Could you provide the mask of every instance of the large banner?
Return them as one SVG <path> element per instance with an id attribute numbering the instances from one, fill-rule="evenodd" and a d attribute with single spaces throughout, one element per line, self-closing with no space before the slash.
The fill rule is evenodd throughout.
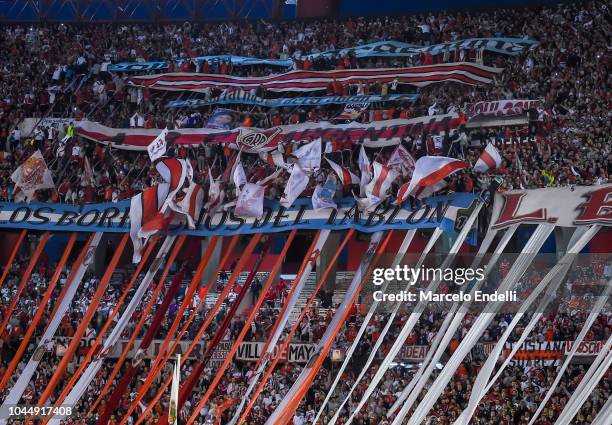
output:
<path id="1" fill-rule="evenodd" d="M 264 206 L 263 216 L 259 218 L 241 218 L 236 216 L 233 211 L 221 211 L 208 216 L 203 208 L 194 230 L 184 228 L 171 228 L 169 233 L 203 236 L 285 232 L 294 229 L 319 229 L 342 230 L 352 228 L 369 233 L 393 229 L 435 228 L 439 227 L 451 233 L 457 233 L 477 201 L 478 196 L 467 193 L 459 193 L 451 195 L 427 198 L 424 204 L 414 210 L 407 207 L 381 205 L 370 213 L 360 213 L 354 199 L 346 198 L 339 202 L 339 210 L 325 209 L 314 211 L 310 199 L 299 199 L 288 209 L 283 207 L 276 201 L 267 201 Z M 28 204 L 0 203 L 0 227 L 11 228 L 26 228 L 35 230 L 105 232 L 129 232 L 129 200 L 116 203 L 93 204 L 77 206 L 55 203 L 34 203 Z"/>
<path id="2" fill-rule="evenodd" d="M 280 92 L 290 91 L 297 92 L 304 92 L 325 90 L 334 82 L 354 84 L 366 81 L 370 83 L 390 83 L 394 82 L 421 87 L 440 82 L 456 82 L 471 85 L 484 85 L 491 84 L 495 76 L 503 71 L 503 68 L 490 67 L 476 63 L 464 62 L 437 64 L 405 68 L 386 68 L 316 71 L 295 70 L 280 74 L 275 74 L 262 77 L 242 77 L 219 74 L 187 73 L 178 72 L 174 73 L 146 75 L 132 77 L 127 81 L 132 85 L 148 87 L 152 89 L 176 91 L 189 91 L 198 92 L 213 88 L 219 89 L 238 88 L 244 90 L 254 90 L 261 88 L 271 91 Z"/>
<path id="3" fill-rule="evenodd" d="M 244 91 L 238 91 L 231 93 L 208 99 L 197 99 L 175 100 L 171 101 L 166 104 L 166 108 L 195 108 L 217 104 L 239 104 L 254 105 L 272 108 L 303 106 L 313 106 L 335 104 L 366 103 L 385 102 L 393 101 L 402 102 L 415 102 L 418 98 L 418 94 L 402 94 L 374 95 L 325 96 L 264 99 Z"/>
<path id="4" fill-rule="evenodd" d="M 344 55 L 350 52 L 358 58 L 369 57 L 401 57 L 414 56 L 428 52 L 436 54 L 446 51 L 453 52 L 457 50 L 477 50 L 482 49 L 492 52 L 516 56 L 526 49 L 532 49 L 538 46 L 539 42 L 532 40 L 520 38 L 472 38 L 428 46 L 422 46 L 396 41 L 383 41 L 347 48 L 314 53 L 304 57 L 312 59 L 323 56 L 327 57 Z M 193 59 L 201 62 L 205 61 L 212 62 L 230 61 L 235 66 L 265 65 L 288 67 L 293 65 L 293 59 L 266 59 L 229 55 L 217 55 L 213 56 L 201 56 Z M 168 61 L 156 61 L 154 62 L 128 62 L 109 65 L 107 69 L 111 72 L 137 72 L 168 69 Z"/>
<path id="5" fill-rule="evenodd" d="M 204 128 L 189 128 L 176 130 L 176 143 L 181 145 L 224 144 L 232 148 L 254 153 L 270 151 L 285 143 L 307 139 L 338 140 L 350 140 L 355 143 L 362 143 L 367 147 L 377 148 L 399 144 L 401 139 L 410 135 L 418 135 L 422 132 L 430 134 L 457 128 L 461 122 L 459 115 L 455 114 L 440 115 L 419 117 L 411 119 L 399 119 L 376 121 L 369 123 L 352 122 L 347 124 L 333 124 L 329 122 L 309 122 L 291 125 L 284 125 L 265 129 L 240 127 L 232 130 L 223 130 Z M 77 133 L 81 136 L 97 142 L 106 144 L 111 143 L 113 147 L 126 150 L 144 150 L 162 131 L 158 129 L 128 128 L 111 128 L 92 121 L 77 122 Z"/>
<path id="6" fill-rule="evenodd" d="M 539 224 L 547 222 L 564 227 L 572 227 L 583 225 L 598 224 L 612 227 L 612 184 L 605 185 L 547 188 L 528 190 L 516 190 L 496 194 L 491 223 L 493 229 L 505 228 L 516 223 L 522 223 Z"/>
<path id="7" fill-rule="evenodd" d="M 521 345 L 514 358 L 518 360 L 547 360 L 556 359 L 569 354 L 572 350 L 574 345 L 574 341 L 555 341 L 537 342 L 526 342 Z M 599 354 L 605 344 L 605 341 L 581 341 L 574 356 L 595 356 Z M 505 359 L 514 347 L 515 343 L 506 343 L 503 355 Z"/>
<path id="8" fill-rule="evenodd" d="M 496 116 L 501 117 L 517 115 L 521 115 L 531 108 L 537 108 L 542 104 L 542 100 L 521 100 L 507 99 L 509 100 L 484 101 L 466 104 L 466 113 L 467 117 L 471 118 L 475 116 Z"/>
<path id="9" fill-rule="evenodd" d="M 280 360 L 291 363 L 307 363 L 315 348 L 315 344 L 295 342 L 290 344 L 285 352 L 280 353 Z M 243 341 L 239 346 L 235 356 L 235 361 L 256 362 L 259 358 L 266 342 Z M 210 356 L 213 363 L 225 360 L 233 344 L 233 341 L 221 341 Z M 55 337 L 49 347 L 57 356 L 63 356 L 72 339 L 71 337 Z M 163 338 L 152 341 L 148 348 L 138 355 L 145 359 L 156 359 L 164 342 Z M 128 342 L 128 340 L 123 339 L 118 341 L 106 355 L 106 358 L 119 358 Z M 82 338 L 76 355 L 84 355 L 94 343 L 95 337 Z M 194 349 L 190 354 L 190 358 L 197 358 L 204 355 L 206 348 L 206 343 L 197 343 Z M 138 351 L 142 340 L 136 339 L 126 358 L 132 359 Z M 181 340 L 177 347 L 177 353 L 183 354 L 193 341 L 187 340 Z M 279 354 L 277 349 L 272 356 L 276 358 Z"/>

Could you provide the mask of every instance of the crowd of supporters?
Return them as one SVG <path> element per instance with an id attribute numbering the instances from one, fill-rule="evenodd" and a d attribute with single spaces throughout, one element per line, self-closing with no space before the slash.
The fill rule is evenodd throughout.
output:
<path id="1" fill-rule="evenodd" d="M 413 134 L 401 142 L 416 157 L 434 154 L 464 158 L 473 165 L 488 140 L 495 140 L 505 163 L 494 173 L 503 176 L 502 189 L 606 183 L 610 174 L 610 9 L 604 1 L 592 1 L 540 9 L 463 12 L 340 21 L 245 22 L 241 23 L 166 25 L 4 26 L 0 38 L 0 83 L 0 200 L 14 199 L 13 170 L 39 147 L 54 175 L 57 190 L 38 192 L 38 199 L 77 204 L 128 199 L 159 179 L 146 154 L 109 148 L 76 136 L 62 143 L 79 119 L 91 119 L 113 127 L 179 128 L 204 126 L 215 107 L 167 109 L 166 104 L 177 96 L 128 86 L 125 75 L 107 72 L 109 63 L 162 60 L 171 61 L 175 70 L 257 76 L 283 71 L 271 66 L 233 66 L 226 62 L 196 63 L 189 58 L 204 55 L 227 54 L 265 58 L 295 58 L 296 67 L 307 69 L 405 67 L 455 59 L 422 55 L 414 58 L 360 59 L 351 56 L 311 61 L 305 55 L 326 50 L 351 47 L 376 40 L 394 40 L 423 45 L 475 37 L 520 36 L 540 41 L 540 46 L 514 57 L 485 52 L 484 63 L 505 68 L 492 85 L 477 88 L 448 82 L 419 89 L 416 103 L 376 104 L 360 120 L 407 118 L 450 112 L 460 112 L 466 102 L 505 99 L 544 99 L 542 107 L 528 112 L 529 125 L 475 129 L 460 128 L 456 135 Z M 556 365 L 512 365 L 479 405 L 473 423 L 526 424 L 556 374 Z M 598 286 L 610 277 L 609 266 L 580 267 L 571 272 L 563 310 L 546 315 L 529 337 L 536 341 L 573 340 L 580 330 L 589 310 L 574 311 L 587 286 Z M 20 297 L 2 335 L 1 377 L 39 305 L 53 269 L 52 265 L 38 266 Z M 244 391 L 253 365 L 232 362 L 215 394 L 202 411 L 198 423 L 226 423 Z M 426 420 L 431 424 L 451 424 L 464 407 L 483 359 L 476 357 L 463 364 Z M 330 119 L 338 115 L 342 107 L 267 108 L 231 106 L 240 112 L 241 125 L 259 127 Z M 367 425 L 386 424 L 384 415 L 417 369 L 398 365 L 387 372 L 383 383 L 352 423 Z M 299 364 L 284 363 L 274 372 L 249 417 L 248 424 L 263 424 L 300 372 Z M 176 156 L 192 159 L 197 180 L 207 189 L 208 167 L 218 177 L 229 164 L 233 153 L 219 145 L 174 149 Z M 330 402 L 321 423 L 329 419 L 353 382 L 387 318 L 383 313 L 375 316 L 352 364 Z M 327 362 L 292 421 L 296 425 L 311 423 L 334 377 L 332 364 Z M 586 371 L 585 366 L 572 365 L 536 425 L 552 425 Z M 79 323 L 100 279 L 88 273 L 56 335 L 70 337 Z M 281 285 L 275 286 L 247 339 L 266 339 L 287 289 Z M 128 283 L 127 274 L 111 283 L 86 334 L 96 336 Z M 77 408 L 82 415 L 64 423 L 93 424 L 96 415 L 85 417 L 107 379 L 115 363 L 106 361 Z M 602 381 L 573 420 L 577 425 L 589 424 L 612 393 L 608 376 Z M 48 352 L 21 401 L 34 403 L 52 375 L 59 358 Z M 304 342 L 317 342 L 332 317 L 329 309 L 320 314 L 315 310 L 305 318 L 296 338 Z M 489 176 L 466 171 L 449 179 L 448 191 L 481 191 L 490 187 Z M 26 258 L 18 258 L 0 291 L 3 312 L 8 308 L 27 264 Z M 440 325 L 440 315 L 433 313 L 420 322 L 408 339 L 415 345 L 428 345 Z M 328 157 L 359 174 L 357 160 L 359 145 L 324 139 L 340 147 Z M 276 170 L 257 155 L 241 155 L 248 180 L 255 182 Z M 109 423 L 117 424 L 149 371 L 144 367 L 139 369 Z M 21 134 L 18 126 L 25 117 L 70 117 L 69 121 L 56 127 L 38 127 L 29 134 Z M 215 366 L 208 367 L 180 414 L 189 416 L 214 375 Z M 411 92 L 412 88 L 364 84 L 360 87 L 340 87 L 340 93 Z M 357 309 L 341 332 L 336 345 L 348 347 L 363 319 Z M 606 340 L 612 330 L 609 309 L 591 328 L 587 340 Z M 186 291 L 183 283 L 156 336 L 165 336 Z M 50 305 L 33 337 L 40 338 L 69 273 L 63 271 Z M 481 341 L 495 341 L 512 316 L 498 316 Z M 289 173 L 281 173 L 266 190 L 267 198 L 280 198 Z M 145 423 L 154 423 L 169 406 L 166 394 Z M 384 162 L 393 148 L 367 149 L 369 158 Z M 303 194 L 308 196 L 330 171 L 323 160 L 322 169 Z M 142 402 L 145 406 L 171 371 L 169 364 Z M 382 347 L 385 352 L 407 315 L 401 313 Z M 201 310 L 184 339 L 192 339 L 206 316 Z M 129 338 L 148 298 L 148 293 L 122 337 Z M 345 409 L 351 412 L 366 388 L 360 385 Z M 225 339 L 232 340 L 239 331 L 242 318 L 236 318 Z M 218 315 L 204 337 L 208 341 L 224 316 Z M 84 353 L 80 350 L 66 371 L 70 377 Z M 94 181 L 84 180 L 86 157 L 94 172 Z M 472 323 L 469 315 L 456 336 L 460 340 Z M 18 369 L 32 356 L 35 346 L 30 344 Z M 225 186 L 226 201 L 236 198 L 232 185 Z M 182 379 L 193 369 L 192 360 L 185 361 Z M 476 52 L 464 52 L 464 60 L 476 60 Z M 518 136 L 530 139 L 526 142 L 504 143 Z M 186 318 L 200 299 L 196 297 L 185 312 Z M 376 366 L 361 381 L 368 382 Z M 0 401 L 6 396 L 9 384 L 0 395 Z M 219 406 L 231 406 L 220 415 Z M 102 402 L 97 413 L 109 408 Z M 352 190 L 339 188 L 347 197 Z M 218 292 L 226 280 L 220 278 Z M 200 97 L 219 95 L 214 91 Z M 340 423 L 349 417 L 343 412 Z"/>

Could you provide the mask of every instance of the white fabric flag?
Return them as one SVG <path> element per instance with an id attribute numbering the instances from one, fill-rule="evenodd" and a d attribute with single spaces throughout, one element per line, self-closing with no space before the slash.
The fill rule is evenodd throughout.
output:
<path id="1" fill-rule="evenodd" d="M 424 197 L 424 193 L 427 193 L 426 189 L 439 183 L 448 176 L 460 170 L 467 168 L 467 163 L 454 158 L 434 156 L 425 156 L 418 159 L 409 185 L 406 191 L 407 195 L 412 195 L 419 198 Z"/>
<path id="2" fill-rule="evenodd" d="M 374 172 L 374 177 L 368 184 L 365 189 L 365 198 L 357 199 L 357 203 L 361 211 L 370 211 L 386 199 L 389 190 L 394 180 L 398 177 L 398 173 L 389 167 L 378 162 L 374 162 L 373 166 Z"/>
<path id="3" fill-rule="evenodd" d="M 412 156 L 404 146 L 400 144 L 396 148 L 391 155 L 387 161 L 386 165 L 391 168 L 395 170 L 399 174 L 403 176 L 408 176 L 412 174 L 414 170 L 415 166 L 415 161 Z"/>
<path id="4" fill-rule="evenodd" d="M 166 127 L 147 147 L 147 151 L 150 158 L 152 162 L 160 158 L 166 154 L 167 148 L 166 137 L 168 133 L 168 129 Z"/>
<path id="5" fill-rule="evenodd" d="M 238 217 L 253 217 L 260 218 L 263 214 L 263 203 L 265 191 L 265 188 L 256 184 L 246 183 L 242 189 L 238 198 L 235 210 L 235 215 Z"/>
<path id="6" fill-rule="evenodd" d="M 361 175 L 360 178 L 360 197 L 366 197 L 366 186 L 372 178 L 372 171 L 371 165 L 369 159 L 366 154 L 363 144 L 360 148 L 360 151 L 358 159 L 358 163 Z"/>
<path id="7" fill-rule="evenodd" d="M 294 156 L 298 159 L 298 163 L 304 172 L 310 173 L 315 171 L 320 168 L 321 158 L 321 147 L 322 143 L 321 139 L 317 139 L 312 142 L 302 146 L 294 152 Z"/>
<path id="8" fill-rule="evenodd" d="M 351 172 L 348 168 L 340 166 L 340 165 L 332 161 L 327 158 L 325 158 L 328 163 L 332 169 L 336 174 L 340 180 L 340 183 L 344 186 L 349 186 L 352 184 L 358 184 L 360 180 L 356 175 Z"/>
<path id="9" fill-rule="evenodd" d="M 289 208 L 293 203 L 306 188 L 308 186 L 309 178 L 302 169 L 299 164 L 294 164 L 291 174 L 289 178 L 285 187 L 283 196 L 280 201 L 280 204 L 286 208 Z"/>
<path id="10" fill-rule="evenodd" d="M 67 284 L 68 288 L 55 313 L 51 318 L 44 333 L 40 339 L 37 346 L 28 362 L 21 372 L 18 378 L 3 403 L 2 408 L 7 409 L 9 405 L 13 405 L 18 404 L 32 377 L 35 373 L 46 352 L 49 351 L 53 343 L 53 338 L 76 293 L 85 273 L 94 257 L 95 251 L 102 237 L 102 233 L 99 232 L 94 234 L 92 241 L 88 248 L 84 259 L 81 263 L 71 270 Z M 7 418 L 0 418 L 0 425 L 5 425 L 7 422 Z"/>
<path id="11" fill-rule="evenodd" d="M 247 183 L 247 180 L 245 172 L 242 164 L 240 160 L 240 158 L 239 157 L 234 166 L 234 169 L 232 175 L 233 181 L 236 188 L 240 189 L 243 185 Z"/>

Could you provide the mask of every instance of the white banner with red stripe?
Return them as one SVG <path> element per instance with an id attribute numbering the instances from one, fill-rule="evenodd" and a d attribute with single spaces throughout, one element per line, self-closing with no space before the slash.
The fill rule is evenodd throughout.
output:
<path id="1" fill-rule="evenodd" d="M 491 84 L 495 76 L 502 72 L 503 68 L 497 68 L 469 62 L 458 62 L 405 68 L 386 68 L 316 71 L 296 70 L 280 74 L 275 74 L 263 77 L 242 77 L 220 74 L 186 73 L 172 73 L 145 75 L 133 77 L 128 80 L 130 84 L 159 90 L 182 91 L 203 91 L 211 88 L 220 89 L 237 88 L 247 91 L 261 88 L 271 91 L 281 92 L 286 91 L 301 92 L 327 90 L 328 86 L 335 82 L 353 84 L 364 81 L 383 83 L 390 83 L 396 81 L 401 84 L 408 84 L 421 87 L 440 82 L 456 82 L 471 85 L 482 85 Z"/>

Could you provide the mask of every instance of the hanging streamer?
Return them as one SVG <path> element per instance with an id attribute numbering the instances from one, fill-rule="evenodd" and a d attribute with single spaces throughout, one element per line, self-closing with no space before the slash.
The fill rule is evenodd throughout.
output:
<path id="1" fill-rule="evenodd" d="M 283 343 L 277 351 L 281 353 L 286 351 L 303 319 L 310 310 L 316 296 L 323 285 L 341 253 L 356 230 L 350 229 L 347 233 L 327 267 L 319 279 L 311 295 L 306 304 L 302 309 L 300 315 L 285 338 Z M 241 424 L 245 422 L 248 415 L 255 404 L 259 395 L 264 388 L 267 382 L 281 358 L 280 356 L 276 356 L 272 361 L 271 365 L 259 384 L 251 398 L 247 407 L 242 414 L 238 422 Z"/>
<path id="2" fill-rule="evenodd" d="M 459 309 L 459 304 L 455 303 L 443 323 L 423 363 L 408 385 L 402 392 L 388 412 L 386 417 L 394 419 L 392 425 L 400 424 L 427 382 L 435 367 L 442 357 L 446 348 L 450 343 L 469 309 L 471 302 L 464 302 Z M 485 268 L 485 278 L 487 277 L 518 228 L 518 224 L 512 226 L 506 230 Z M 497 230 L 490 230 L 485 237 L 477 256 L 474 260 L 471 267 L 475 268 L 479 266 L 482 257 L 487 251 L 497 233 Z M 477 291 L 485 279 L 476 283 L 470 292 Z M 398 414 L 394 415 L 399 406 L 403 406 Z M 442 339 L 438 338 L 443 334 Z M 446 325 L 450 319 L 450 324 Z"/>
<path id="3" fill-rule="evenodd" d="M 471 328 L 438 376 L 419 405 L 418 405 L 410 418 L 408 423 L 412 425 L 420 423 L 425 417 L 454 374 L 456 370 L 478 340 L 487 326 L 493 318 L 494 314 L 490 314 L 486 311 L 480 314 L 474 323 Z M 504 291 L 513 286 L 520 278 L 531 263 L 533 259 L 553 230 L 555 226 L 551 224 L 540 224 L 532 235 L 498 289 L 498 291 Z"/>
<path id="4" fill-rule="evenodd" d="M 2 408 L 6 408 L 11 405 L 17 404 L 21 398 L 45 353 L 51 349 L 50 345 L 53 337 L 72 301 L 87 269 L 91 262 L 96 249 L 103 234 L 98 232 L 89 237 L 87 244 L 83 248 L 72 269 L 66 283 L 59 297 L 59 301 L 54 308 L 51 317 L 43 335 L 40 339 L 36 348 L 30 359 L 16 381 L 2 405 Z M 0 425 L 4 425 L 8 422 L 0 417 Z"/>
<path id="5" fill-rule="evenodd" d="M 7 263 L 4 268 L 2 275 L 0 278 L 0 290 L 9 272 L 17 254 L 25 237 L 27 233 L 27 229 L 22 229 L 20 233 L 17 241 L 14 246 L 8 259 Z"/>
<path id="6" fill-rule="evenodd" d="M 376 387 L 395 358 L 419 319 L 423 311 L 427 307 L 427 302 L 419 301 L 415 308 L 402 328 L 396 340 L 382 362 L 368 386 L 358 405 L 349 418 L 348 423 L 350 423 L 365 404 Z M 462 245 L 466 239 L 482 208 L 483 204 L 480 201 L 473 210 L 463 226 L 460 233 L 454 242 L 448 254 L 440 267 L 442 270 L 446 268 L 451 264 Z M 424 292 L 434 292 L 442 281 L 438 277 L 431 281 Z M 418 264 L 415 268 L 420 267 L 425 258 L 425 252 L 421 257 Z M 329 424 L 333 424 L 337 420 L 338 412 Z M 409 283 L 405 290 L 409 290 L 412 285 Z M 399 302 L 395 308 L 399 311 L 400 304 Z M 379 340 L 383 337 L 380 335 Z M 362 370 L 362 374 L 366 373 Z"/>

